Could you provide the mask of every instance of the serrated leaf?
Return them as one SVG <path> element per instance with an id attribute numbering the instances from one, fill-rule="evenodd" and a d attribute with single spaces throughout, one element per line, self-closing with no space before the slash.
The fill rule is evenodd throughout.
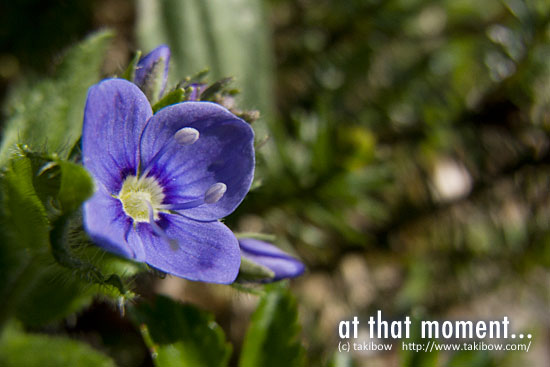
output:
<path id="1" fill-rule="evenodd" d="M 265 287 L 270 290 L 262 298 L 252 317 L 245 339 L 240 360 L 240 367 L 271 367 L 288 366 L 297 367 L 305 365 L 303 348 L 300 341 L 300 328 L 298 321 L 296 302 L 289 290 L 278 284 Z"/>
<path id="2" fill-rule="evenodd" d="M 4 332 L 0 340 L 0 364 L 4 367 L 42 367 L 46 366 L 67 367 L 114 367 L 115 363 L 108 357 L 95 350 L 84 343 L 73 340 L 67 338 L 36 334 L 26 334 L 16 328 L 12 324 Z"/>
<path id="3" fill-rule="evenodd" d="M 132 316 L 135 322 L 140 325 L 145 342 L 152 351 L 152 355 L 155 366 L 160 367 L 222 367 L 227 365 L 231 352 L 231 345 L 226 342 L 223 331 L 214 321 L 213 316 L 190 305 L 180 304 L 164 296 L 157 296 L 153 304 L 143 304 L 132 310 Z"/>
<path id="4" fill-rule="evenodd" d="M 80 309 L 90 303 L 93 295 L 99 293 L 128 296 L 124 286 L 117 275 L 110 272 L 102 273 L 91 261 L 100 262 L 101 256 L 77 256 L 73 254 L 72 245 L 80 245 L 73 240 L 74 234 L 67 234 L 66 226 L 59 222 L 62 218 L 67 223 L 68 214 L 72 213 L 92 191 L 91 180 L 84 168 L 73 163 L 58 160 L 49 161 L 50 157 L 27 151 L 19 150 L 19 156 L 11 160 L 0 181 L 0 222 L 3 229 L 0 233 L 0 285 L 0 325 L 14 314 L 27 325 L 39 326 L 58 320 Z M 50 215 L 51 221 L 45 208 L 45 203 L 49 203 L 57 198 L 63 210 L 69 212 L 60 216 Z M 47 189 L 41 191 L 40 197 L 36 190 L 37 186 L 46 185 Z"/>
<path id="5" fill-rule="evenodd" d="M 10 95 L 5 106 L 7 118 L 3 138 L 0 147 L 0 166 L 5 164 L 13 153 L 16 143 L 22 143 L 27 144 L 32 148 L 59 153 L 60 158 L 65 158 L 79 138 L 81 134 L 84 106 L 88 88 L 98 81 L 105 51 L 111 36 L 111 32 L 100 32 L 90 37 L 74 47 L 67 53 L 54 78 L 44 79 L 38 82 L 23 81 Z"/>

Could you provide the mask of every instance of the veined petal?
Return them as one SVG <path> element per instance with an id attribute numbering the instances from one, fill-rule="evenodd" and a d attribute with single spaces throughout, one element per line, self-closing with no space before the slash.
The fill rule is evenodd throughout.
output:
<path id="1" fill-rule="evenodd" d="M 139 161 L 139 140 L 144 127 L 152 114 L 151 107 L 144 94 L 134 84 L 122 79 L 107 79 L 89 89 L 84 115 L 82 139 L 82 146 L 83 164 L 91 173 L 100 186 L 105 187 L 109 193 L 116 194 L 120 188 L 124 177 L 130 173 L 135 174 Z"/>
<path id="2" fill-rule="evenodd" d="M 99 189 L 84 205 L 83 210 L 83 223 L 86 231 L 93 241 L 99 246 L 110 252 L 115 253 L 128 258 L 134 258 L 139 261 L 143 261 L 139 253 L 128 244 L 126 240 L 126 236 L 132 225 L 131 221 L 124 213 L 120 201 L 107 194 L 103 189 Z"/>
<path id="3" fill-rule="evenodd" d="M 184 102 L 163 109 L 153 116 L 144 131 L 141 143 L 142 164 L 145 170 L 157 178 L 164 189 L 166 204 L 179 204 L 203 198 L 206 192 L 215 184 L 222 183 L 226 186 L 222 196 L 216 202 L 180 210 L 181 214 L 189 218 L 201 221 L 212 221 L 228 215 L 240 204 L 250 187 L 254 172 L 254 133 L 249 125 L 220 105 L 208 102 Z M 194 143 L 187 145 L 178 144 L 175 134 L 181 129 L 188 127 L 198 130 L 199 137 Z"/>
<path id="4" fill-rule="evenodd" d="M 130 231 L 129 243 L 142 242 L 145 253 L 145 262 L 160 270 L 173 275 L 191 280 L 227 284 L 232 283 L 236 278 L 240 265 L 240 253 L 237 239 L 228 227 L 220 222 L 199 222 L 175 215 L 165 216 L 158 224 L 167 236 L 159 236 L 148 223 L 139 223 L 135 230 Z"/>
<path id="5" fill-rule="evenodd" d="M 275 277 L 268 281 L 274 281 L 286 278 L 291 278 L 299 276 L 304 272 L 305 268 L 303 263 L 271 244 L 258 240 L 250 238 L 239 238 L 239 244 L 242 256 L 269 269 L 275 273 Z"/>

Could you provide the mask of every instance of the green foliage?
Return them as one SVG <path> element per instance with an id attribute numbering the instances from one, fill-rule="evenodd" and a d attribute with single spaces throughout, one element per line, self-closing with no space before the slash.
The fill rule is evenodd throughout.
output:
<path id="1" fill-rule="evenodd" d="M 37 150 L 46 147 L 51 152 L 57 152 L 61 158 L 66 158 L 70 151 L 81 135 L 84 106 L 88 88 L 99 80 L 99 72 L 102 64 L 105 51 L 112 36 L 110 32 L 102 32 L 91 36 L 86 40 L 69 51 L 65 56 L 62 63 L 58 66 L 55 78 L 45 79 L 35 83 L 25 79 L 10 95 L 6 104 L 6 113 L 8 117 L 5 123 L 2 142 L 0 146 L 0 166 L 5 165 L 12 154 L 16 144 L 26 144 L 33 149 Z"/>
<path id="2" fill-rule="evenodd" d="M 296 301 L 287 289 L 280 283 L 266 287 L 268 292 L 262 297 L 258 306 L 252 317 L 245 339 L 240 360 L 240 367 L 254 367 L 258 366 L 269 367 L 287 366 L 292 367 L 305 366 L 304 351 L 300 339 L 300 328 L 298 321 Z"/>
<path id="3" fill-rule="evenodd" d="M 138 17 L 137 34 L 141 47 L 148 51 L 163 43 L 168 44 L 172 50 L 171 65 L 171 75 L 176 76 L 190 75 L 208 66 L 214 81 L 229 76 L 235 76 L 237 85 L 241 89 L 245 107 L 259 110 L 270 119 L 273 111 L 272 86 L 272 63 L 273 57 L 269 44 L 268 31 L 264 17 L 262 1 L 256 0 L 242 0 L 230 2 L 222 0 L 205 1 L 199 0 L 186 1 L 170 0 L 138 1 Z"/>
<path id="4" fill-rule="evenodd" d="M 156 112 L 164 107 L 177 103 L 181 102 L 185 99 L 186 93 L 184 89 L 182 88 L 176 88 L 165 95 L 157 102 L 153 105 L 153 112 L 156 113 Z"/>
<path id="5" fill-rule="evenodd" d="M 439 366 L 438 362 L 440 358 L 439 351 L 435 350 L 426 351 L 423 349 L 419 351 L 409 349 L 403 349 L 399 352 L 401 356 L 400 361 L 401 366 L 406 367 L 435 367 Z M 435 339 L 421 338 L 421 334 L 420 327 L 416 327 L 410 332 L 412 333 L 411 338 L 401 340 L 405 343 L 415 343 L 416 345 L 421 344 L 425 345 L 428 343 L 437 343 Z M 413 325 L 420 325 L 419 319 L 411 321 Z"/>
<path id="6" fill-rule="evenodd" d="M 469 301 L 476 301 L 476 309 L 491 309 L 490 299 L 518 302 L 509 309 L 521 309 L 542 335 L 546 325 L 536 316 L 548 306 L 547 268 L 550 262 L 550 216 L 548 208 L 550 125 L 550 2 L 542 0 L 462 1 L 407 1 L 215 0 L 139 0 L 137 7 L 138 42 L 145 52 L 164 42 L 172 48 L 171 89 L 154 107 L 154 111 L 189 97 L 189 83 L 202 82 L 205 73 L 174 86 L 178 79 L 210 65 L 214 82 L 202 99 L 232 105 L 235 95 L 222 78 L 234 75 L 244 97 L 244 107 L 260 109 L 270 123 L 271 140 L 264 142 L 265 132 L 255 124 L 258 147 L 255 189 L 226 223 L 233 228 L 240 224 L 274 233 L 281 244 L 294 247 L 305 258 L 313 276 L 302 282 L 309 361 L 316 365 L 347 366 L 355 362 L 370 365 L 370 355 L 334 354 L 333 333 L 323 332 L 336 313 L 352 311 L 363 314 L 377 308 L 396 318 L 422 309 L 430 319 L 445 319 L 447 310 L 473 312 Z M 9 95 L 0 162 L 5 169 L 0 180 L 0 321 L 15 316 L 28 326 L 42 328 L 79 309 L 100 293 L 126 301 L 128 277 L 143 270 L 141 265 L 117 258 L 87 243 L 76 208 L 91 192 L 90 180 L 81 168 L 64 158 L 79 158 L 75 143 L 79 135 L 86 89 L 96 81 L 106 36 L 99 36 L 68 54 L 56 77 L 31 84 L 31 75 Z M 163 298 L 151 306 L 137 306 L 138 323 L 158 365 L 226 365 L 230 354 L 226 341 L 210 315 Z M 303 365 L 304 351 L 300 348 L 295 303 L 287 291 L 271 286 L 262 298 L 244 342 L 241 367 Z M 524 365 L 524 353 L 507 353 L 504 359 L 489 353 L 428 354 L 409 352 L 400 355 L 405 366 L 464 366 Z M 11 161 L 16 142 L 28 144 L 27 152 Z M 123 76 L 131 81 L 138 55 Z M 445 192 L 458 182 L 463 184 L 460 194 Z M 376 354 L 377 364 L 384 364 L 386 355 Z M 350 260 L 359 262 L 360 270 L 349 268 Z M 323 297 L 307 297 L 320 291 Z"/>
<path id="7" fill-rule="evenodd" d="M 8 117 L 0 150 L 0 161 L 5 167 L 0 182 L 1 261 L 0 274 L 3 280 L 0 286 L 1 305 L 0 326 L 14 315 L 27 325 L 42 326 L 59 320 L 89 304 L 95 294 L 105 294 L 114 297 L 131 297 L 122 280 L 136 272 L 136 267 L 94 248 L 90 251 L 90 245 L 82 232 L 78 210 L 82 203 L 92 195 L 94 188 L 92 178 L 81 165 L 65 160 L 79 139 L 81 133 L 82 117 L 87 89 L 98 79 L 104 53 L 111 35 L 108 31 L 95 35 L 69 50 L 59 66 L 55 77 L 34 83 L 21 84 L 11 95 L 7 107 Z"/>
<path id="8" fill-rule="evenodd" d="M 80 165 L 66 161 L 58 161 L 54 163 L 59 165 L 61 172 L 61 181 L 58 194 L 58 198 L 62 212 L 66 213 L 70 213 L 78 209 L 85 200 L 92 196 L 94 189 L 93 181 L 89 173 Z"/>
<path id="9" fill-rule="evenodd" d="M 0 330 L 4 321 L 16 310 L 19 303 L 29 291 L 29 287 L 36 280 L 37 266 L 37 258 L 41 256 L 47 251 L 48 241 L 48 222 L 46 212 L 33 187 L 31 165 L 30 160 L 26 158 L 20 158 L 10 162 L 7 169 L 0 179 L 0 222 L 2 226 L 0 233 L 0 276 L 2 280 L 0 284 L 0 307 L 3 311 L 0 315 Z"/>
<path id="10" fill-rule="evenodd" d="M 31 284 L 26 284 L 27 292 L 25 297 L 20 301 L 15 314 L 18 319 L 26 325 L 38 327 L 43 325 L 47 325 L 60 320 L 80 310 L 91 303 L 93 296 L 97 293 L 97 289 L 91 287 L 77 277 L 69 270 L 59 266 L 46 265 L 45 261 L 38 264 L 36 280 Z"/>
<path id="11" fill-rule="evenodd" d="M 471 367 L 493 367 L 497 366 L 489 353 L 485 351 L 463 351 L 454 353 L 452 357 L 446 365 L 446 367 L 462 367 L 466 366 Z"/>
<path id="12" fill-rule="evenodd" d="M 64 367 L 114 367 L 115 363 L 111 359 L 83 343 L 66 338 L 35 334 L 27 334 L 20 330 L 15 325 L 11 325 L 5 329 L 0 337 L 0 364 L 4 367 L 43 367 L 47 366 Z"/>
<path id="13" fill-rule="evenodd" d="M 352 358 L 350 353 L 348 352 L 335 352 L 332 358 L 329 362 L 327 366 L 328 367 L 354 367 L 355 365 Z"/>
<path id="14" fill-rule="evenodd" d="M 119 78 L 125 79 L 129 81 L 134 82 L 135 78 L 136 68 L 142 55 L 141 51 L 138 50 L 134 55 L 134 56 L 128 65 L 126 69 Z"/>
<path id="15" fill-rule="evenodd" d="M 152 352 L 152 357 L 156 367 L 220 367 L 227 366 L 231 351 L 231 345 L 226 343 L 223 331 L 213 320 L 213 316 L 190 305 L 180 304 L 166 297 L 157 296 L 152 304 L 142 304 L 132 310 L 132 315 L 136 324 L 140 325 L 146 343 Z"/>
<path id="16" fill-rule="evenodd" d="M 93 185 L 91 178 L 83 167 L 67 161 L 63 161 L 49 155 L 32 152 L 21 147 L 18 155 L 8 162 L 8 167 L 0 181 L 2 210 L 0 218 L 3 224 L 2 239 L 2 275 L 5 280 L 0 289 L 2 296 L 2 322 L 14 314 L 27 325 L 40 326 L 59 320 L 89 304 L 95 294 L 101 293 L 119 297 L 130 297 L 119 275 L 124 278 L 135 273 L 131 266 L 121 266 L 126 260 L 110 259 L 112 255 L 99 254 L 100 250 L 94 246 L 95 256 L 91 252 L 85 239 L 74 234 L 74 227 L 81 219 L 73 213 L 91 193 Z"/>
<path id="17" fill-rule="evenodd" d="M 4 230 L 2 234 L 6 237 L 8 242 L 17 243 L 19 247 L 36 250 L 44 249 L 47 245 L 48 222 L 45 209 L 36 192 L 33 185 L 33 173 L 30 159 L 25 157 L 13 159 L 10 163 L 1 180 L 2 188 L 2 222 Z"/>

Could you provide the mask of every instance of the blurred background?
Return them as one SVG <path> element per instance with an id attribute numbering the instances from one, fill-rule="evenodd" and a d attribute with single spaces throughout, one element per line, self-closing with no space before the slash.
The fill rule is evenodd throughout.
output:
<path id="1" fill-rule="evenodd" d="M 241 94 L 234 103 L 240 108 L 260 110 L 261 118 L 255 123 L 258 164 L 254 189 L 226 223 L 236 231 L 274 234 L 278 246 L 304 260 L 308 272 L 290 283 L 299 306 L 303 340 L 311 366 L 550 366 L 550 3 L 546 0 L 346 0 L 144 0 L 54 1 L 23 0 L 0 3 L 0 98 L 6 99 L 13 87 L 25 81 L 50 75 L 64 50 L 94 30 L 109 28 L 116 32 L 103 66 L 103 76 L 120 75 L 138 48 L 145 52 L 164 42 L 173 50 L 169 86 L 209 66 L 211 81 L 234 75 Z M 399 342 L 392 352 L 356 352 L 346 356 L 337 356 L 338 322 L 358 316 L 365 321 L 379 309 L 390 320 L 410 315 L 422 319 L 494 320 L 509 316 L 512 330 L 533 334 L 531 351 L 501 354 L 475 353 L 442 354 L 432 363 L 416 353 L 399 352 Z M 60 325 L 42 328 L 42 332 L 65 333 L 108 351 L 121 366 L 149 366 L 151 362 L 136 330 L 108 303 L 96 301 L 90 308 Z M 256 297 L 224 287 L 146 276 L 136 282 L 143 294 L 161 292 L 212 311 L 235 347 L 235 361 L 250 315 L 257 303 Z M 4 108 L 2 120 L 10 113 Z"/>

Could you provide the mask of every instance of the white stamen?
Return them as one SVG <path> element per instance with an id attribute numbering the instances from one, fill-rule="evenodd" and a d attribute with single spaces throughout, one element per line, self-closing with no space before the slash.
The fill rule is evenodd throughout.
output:
<path id="1" fill-rule="evenodd" d="M 196 142 L 199 138 L 199 134 L 198 130 L 195 129 L 190 127 L 184 127 L 176 132 L 174 136 L 175 140 L 180 144 L 185 146 L 186 145 L 190 145 Z"/>
<path id="2" fill-rule="evenodd" d="M 217 202 L 222 198 L 225 193 L 227 189 L 227 187 L 224 183 L 220 182 L 213 184 L 206 192 L 204 196 L 204 202 L 208 204 L 212 204 Z"/>

